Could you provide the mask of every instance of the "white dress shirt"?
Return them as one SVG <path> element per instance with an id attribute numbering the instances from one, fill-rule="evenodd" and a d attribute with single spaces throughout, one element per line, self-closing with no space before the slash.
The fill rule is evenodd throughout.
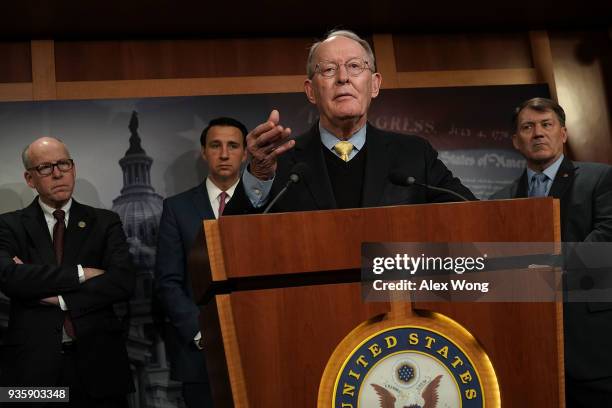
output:
<path id="1" fill-rule="evenodd" d="M 222 191 L 218 186 L 216 186 L 208 177 L 205 182 L 209 200 L 214 213 L 216 219 L 220 218 L 219 217 L 220 193 L 221 195 Z M 237 179 L 235 183 L 226 190 L 225 191 L 227 195 L 226 203 L 231 199 L 240 180 L 241 179 Z"/>
<path id="2" fill-rule="evenodd" d="M 41 208 L 52 240 L 53 240 L 53 230 L 55 225 L 57 221 L 53 214 L 56 209 L 49 206 L 40 200 L 40 196 L 38 201 Z M 64 211 L 65 215 L 64 221 L 66 227 L 68 226 L 70 210 L 72 203 L 72 199 L 69 200 L 60 210 Z M 85 279 L 84 271 L 81 265 L 77 265 L 78 277 L 80 283 L 84 283 Z M 62 296 L 58 295 L 58 299 L 60 307 L 63 311 L 67 311 L 68 309 L 66 304 Z M 63 330 L 63 341 L 68 341 L 72 340 Z"/>

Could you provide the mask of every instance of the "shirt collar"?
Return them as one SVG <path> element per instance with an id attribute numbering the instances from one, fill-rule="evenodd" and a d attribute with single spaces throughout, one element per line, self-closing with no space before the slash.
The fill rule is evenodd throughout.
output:
<path id="1" fill-rule="evenodd" d="M 321 140 L 325 147 L 334 152 L 333 148 L 340 140 L 330 132 L 321 125 L 319 120 L 319 128 Z M 348 140 L 353 144 L 354 148 L 358 151 L 362 149 L 365 143 L 366 139 L 366 135 L 367 123 L 351 136 Z"/>
<path id="2" fill-rule="evenodd" d="M 541 172 L 547 176 L 550 181 L 554 180 L 562 162 L 564 157 L 563 153 L 558 159 L 545 169 Z M 537 172 L 527 167 L 527 175 L 529 183 L 531 183 L 532 178 Z"/>
<path id="3" fill-rule="evenodd" d="M 39 195 L 38 202 L 44 214 L 47 216 L 53 217 L 53 213 L 56 209 L 49 206 L 42 201 Z M 72 198 L 70 198 L 66 204 L 61 208 L 65 213 L 65 217 L 67 220 L 72 203 Z"/>
<path id="4" fill-rule="evenodd" d="M 219 187 L 214 184 L 211 179 L 207 177 L 205 182 L 208 195 L 210 202 L 214 202 L 214 199 L 218 201 L 218 197 L 222 191 Z M 238 178 L 235 183 L 226 190 L 225 190 L 228 196 L 227 200 L 231 199 L 238 184 L 241 178 Z"/>

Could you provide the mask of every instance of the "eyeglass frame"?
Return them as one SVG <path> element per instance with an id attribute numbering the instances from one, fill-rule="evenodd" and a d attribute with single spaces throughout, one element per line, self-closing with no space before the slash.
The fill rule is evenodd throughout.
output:
<path id="1" fill-rule="evenodd" d="M 44 163 L 25 169 L 31 171 L 35 170 L 39 176 L 45 177 L 53 174 L 55 167 L 62 173 L 68 172 L 74 168 L 74 160 L 70 158 L 66 159 L 62 159 L 57 161 L 53 163 Z M 42 173 L 40 169 L 43 166 L 50 166 L 51 171 L 46 174 Z M 65 170 L 60 169 L 60 164 L 65 164 L 67 163 L 71 164 L 69 168 Z"/>
<path id="2" fill-rule="evenodd" d="M 314 72 L 320 75 L 325 78 L 332 78 L 338 74 L 341 65 L 345 66 L 346 71 L 349 76 L 356 77 L 362 74 L 366 70 L 370 70 L 373 74 L 374 72 L 373 68 L 369 66 L 369 61 L 362 58 L 356 57 L 349 60 L 342 64 L 337 63 L 332 61 L 321 61 L 316 64 Z M 349 71 L 348 64 L 356 60 L 360 61 L 364 63 L 363 69 L 358 73 L 352 73 Z M 335 69 L 333 74 L 328 76 L 323 74 L 320 68 L 320 64 L 327 63 L 335 65 Z"/>

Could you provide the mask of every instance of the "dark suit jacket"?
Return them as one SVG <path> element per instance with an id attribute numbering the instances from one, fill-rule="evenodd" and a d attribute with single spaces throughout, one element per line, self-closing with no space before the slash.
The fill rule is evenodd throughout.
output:
<path id="1" fill-rule="evenodd" d="M 394 172 L 413 177 L 419 182 L 453 190 L 471 200 L 476 198 L 446 167 L 437 157 L 437 153 L 428 142 L 419 137 L 388 132 L 378 129 L 368 123 L 366 134 L 366 158 L 361 207 L 374 207 L 394 205 L 457 201 L 455 197 L 447 193 L 442 193 L 415 186 L 410 187 L 396 186 L 389 181 L 388 176 Z M 308 132 L 296 138 L 296 146 L 279 158 L 277 170 L 269 198 L 274 197 L 287 181 L 293 166 L 297 163 L 306 163 L 309 168 L 309 173 L 302 182 L 291 187 L 287 194 L 275 204 L 273 211 L 278 212 L 335 209 L 337 206 L 323 153 L 318 122 Z M 239 185 L 234 196 L 225 208 L 224 215 L 248 213 L 254 212 L 243 186 Z"/>
<path id="2" fill-rule="evenodd" d="M 200 312 L 193 300 L 191 284 L 187 268 L 187 258 L 196 236 L 202 228 L 202 219 L 215 219 L 210 203 L 205 183 L 194 188 L 164 200 L 158 238 L 155 272 L 157 294 L 172 326 L 165 337 L 171 361 L 171 375 L 173 379 L 185 382 L 208 382 L 204 354 L 194 345 L 194 337 L 199 330 L 198 316 Z"/>
<path id="3" fill-rule="evenodd" d="M 50 234 L 41 208 L 36 198 L 27 208 L 0 215 L 0 288 L 11 300 L 8 330 L 2 345 L 2 363 L 3 385 L 54 386 L 61 369 L 61 347 L 64 313 L 59 307 L 41 305 L 38 300 L 46 297 L 62 295 L 70 313 L 77 338 L 76 356 L 79 376 L 90 395 L 97 398 L 122 395 L 134 390 L 121 324 L 113 310 L 113 304 L 128 300 L 133 292 L 135 277 L 122 225 L 118 215 L 112 212 L 83 205 L 73 200 L 64 242 L 63 265 L 57 265 Z M 79 284 L 77 264 L 106 270 L 105 274 Z M 12 261 L 15 255 L 25 263 L 19 266 Z"/>
<path id="4" fill-rule="evenodd" d="M 548 195 L 560 199 L 562 236 L 562 242 L 612 242 L 612 166 L 596 163 L 573 162 L 566 158 L 562 162 Z M 582 380 L 594 379 L 612 376 L 612 352 L 609 351 L 612 337 L 612 303 L 596 303 L 564 303 L 565 363 L 567 375 L 573 379 Z M 493 195 L 491 199 L 523 198 L 527 196 L 528 183 L 526 170 L 522 176 L 509 186 Z"/>

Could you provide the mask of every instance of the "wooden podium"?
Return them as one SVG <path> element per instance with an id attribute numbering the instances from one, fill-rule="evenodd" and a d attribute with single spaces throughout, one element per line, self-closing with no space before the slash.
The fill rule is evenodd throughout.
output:
<path id="1" fill-rule="evenodd" d="M 191 276 L 196 301 L 201 307 L 201 325 L 205 340 L 209 374 L 216 407 L 316 407 L 319 384 L 327 361 L 340 341 L 362 322 L 391 310 L 389 303 L 367 303 L 362 301 L 360 284 L 361 242 L 560 242 L 559 202 L 550 198 L 542 198 L 373 208 L 227 217 L 203 223 L 205 239 L 198 240 L 190 257 Z M 406 304 L 414 309 L 439 312 L 457 321 L 473 334 L 489 357 L 498 380 L 502 407 L 564 407 L 564 390 L 562 304 L 553 302 L 525 303 L 455 303 L 431 302 Z"/>

